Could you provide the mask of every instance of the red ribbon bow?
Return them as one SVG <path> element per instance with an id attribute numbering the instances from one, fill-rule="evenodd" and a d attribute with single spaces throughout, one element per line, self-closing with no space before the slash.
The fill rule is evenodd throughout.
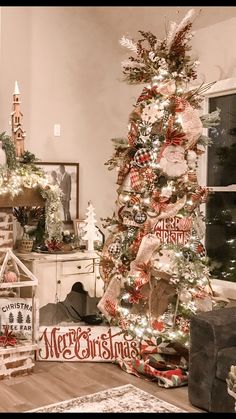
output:
<path id="1" fill-rule="evenodd" d="M 186 137 L 185 133 L 181 132 L 180 132 L 177 130 L 172 130 L 168 128 L 166 134 L 165 144 L 168 145 L 173 145 L 177 146 L 181 145 L 184 140 Z"/>

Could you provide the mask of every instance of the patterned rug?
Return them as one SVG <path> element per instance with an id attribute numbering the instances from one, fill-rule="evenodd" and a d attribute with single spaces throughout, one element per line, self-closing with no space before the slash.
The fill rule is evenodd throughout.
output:
<path id="1" fill-rule="evenodd" d="M 95 413 L 99 412 L 110 413 L 131 413 L 135 412 L 140 413 L 175 413 L 186 412 L 173 405 L 162 400 L 130 384 L 118 387 L 117 387 L 92 394 L 45 406 L 41 408 L 32 410 L 27 412 L 52 413 L 61 413 L 86 412 Z"/>

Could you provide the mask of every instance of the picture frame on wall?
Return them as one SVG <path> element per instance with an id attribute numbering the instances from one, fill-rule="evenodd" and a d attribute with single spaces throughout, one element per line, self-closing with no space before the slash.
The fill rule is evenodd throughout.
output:
<path id="1" fill-rule="evenodd" d="M 69 226 L 73 228 L 73 220 L 79 218 L 79 163 L 67 162 L 34 162 L 44 170 L 49 177 L 51 181 L 50 183 L 53 185 L 57 184 L 61 188 L 63 195 L 61 202 L 61 218 L 65 226 L 65 227 Z"/>

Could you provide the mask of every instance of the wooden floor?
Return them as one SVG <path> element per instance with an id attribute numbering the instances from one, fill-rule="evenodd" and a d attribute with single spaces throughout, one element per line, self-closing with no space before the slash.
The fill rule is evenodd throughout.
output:
<path id="1" fill-rule="evenodd" d="M 188 400 L 188 386 L 172 389 L 165 389 L 158 386 L 156 382 L 150 382 L 127 373 L 121 370 L 119 366 L 111 363 L 81 362 L 49 362 L 37 361 L 33 373 L 25 376 L 20 376 L 0 381 L 0 412 L 25 412 L 32 409 L 46 405 L 97 392 L 103 390 L 127 384 L 131 384 L 145 391 L 179 407 L 189 412 L 196 412 L 201 413 L 202 411 L 192 406 Z"/>

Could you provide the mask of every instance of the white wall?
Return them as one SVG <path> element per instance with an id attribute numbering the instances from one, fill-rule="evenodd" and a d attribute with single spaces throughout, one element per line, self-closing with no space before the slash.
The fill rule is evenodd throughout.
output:
<path id="1" fill-rule="evenodd" d="M 199 57 L 200 64 L 198 68 L 199 80 L 206 82 L 216 81 L 236 76 L 236 50 L 235 46 L 236 34 L 236 17 L 232 17 L 232 18 L 205 28 L 202 28 L 197 31 L 192 41 L 193 49 L 194 53 Z"/>
<path id="2" fill-rule="evenodd" d="M 88 200 L 92 200 L 96 210 L 97 218 L 111 216 L 115 205 L 117 184 L 115 184 L 116 172 L 109 172 L 103 163 L 111 157 L 113 150 L 110 138 L 126 135 L 128 116 L 143 86 L 130 86 L 122 81 L 121 61 L 129 56 L 126 49 L 121 47 L 118 42 L 123 34 L 129 34 L 138 40 L 138 29 L 149 30 L 159 36 L 157 32 L 164 33 L 165 22 L 158 20 L 160 8 L 118 7 L 2 7 L 1 48 L 0 87 L 0 131 L 10 131 L 9 120 L 11 109 L 14 81 L 18 80 L 21 94 L 24 128 L 26 132 L 26 141 L 25 148 L 36 154 L 42 161 L 65 162 L 80 162 L 80 218 L 84 217 Z M 199 70 L 200 78 L 207 81 L 235 75 L 235 58 L 234 41 L 236 33 L 236 17 L 211 26 L 197 30 L 193 43 L 193 54 L 198 55 L 201 62 Z M 61 137 L 53 137 L 53 126 L 56 122 L 61 124 Z"/>

